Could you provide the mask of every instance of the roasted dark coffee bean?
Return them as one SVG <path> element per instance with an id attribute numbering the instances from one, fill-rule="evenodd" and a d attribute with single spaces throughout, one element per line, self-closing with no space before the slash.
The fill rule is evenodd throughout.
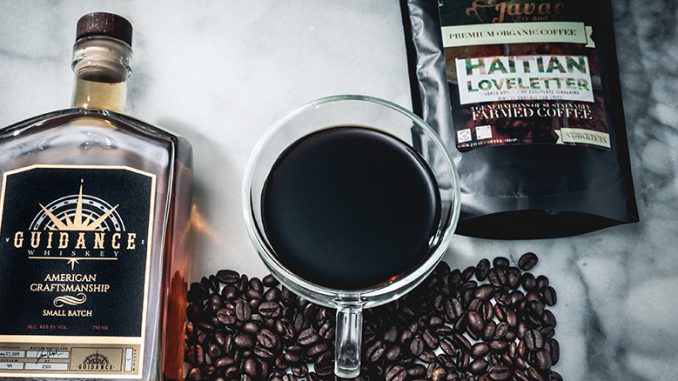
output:
<path id="1" fill-rule="evenodd" d="M 507 284 L 511 289 L 515 289 L 519 287 L 520 286 L 521 272 L 517 267 L 510 267 L 508 270 L 507 280 Z"/>
<path id="2" fill-rule="evenodd" d="M 489 369 L 488 374 L 491 380 L 500 381 L 508 380 L 512 378 L 512 374 L 511 369 L 505 366 L 493 366 Z"/>
<path id="3" fill-rule="evenodd" d="M 543 338 L 540 332 L 536 329 L 533 329 L 526 332 L 524 339 L 528 350 L 533 351 L 542 350 L 544 343 Z"/>
<path id="4" fill-rule="evenodd" d="M 419 360 L 423 361 L 424 362 L 429 363 L 435 360 L 436 358 L 436 356 L 434 352 L 430 350 L 424 350 L 420 356 L 418 356 Z"/>
<path id="5" fill-rule="evenodd" d="M 269 318 L 275 318 L 279 317 L 282 311 L 280 305 L 276 302 L 271 301 L 267 301 L 260 304 L 258 312 L 263 316 Z"/>
<path id="6" fill-rule="evenodd" d="M 307 355 L 312 358 L 317 357 L 329 351 L 330 349 L 329 345 L 326 343 L 319 343 L 321 344 L 316 344 L 310 347 L 307 351 Z"/>
<path id="7" fill-rule="evenodd" d="M 245 324 L 242 329 L 243 329 L 244 332 L 251 334 L 256 335 L 260 328 L 256 323 L 250 321 Z"/>
<path id="8" fill-rule="evenodd" d="M 496 267 L 500 268 L 504 267 L 508 267 L 510 263 L 507 257 L 495 257 L 493 260 L 493 266 Z"/>
<path id="9" fill-rule="evenodd" d="M 549 279 L 545 276 L 542 275 L 538 276 L 536 280 L 538 289 L 541 290 L 549 286 Z"/>
<path id="10" fill-rule="evenodd" d="M 251 309 L 249 305 L 245 301 L 241 300 L 237 300 L 235 306 L 235 315 L 238 320 L 244 322 L 250 319 L 251 315 Z"/>
<path id="11" fill-rule="evenodd" d="M 475 274 L 476 278 L 480 281 L 484 281 L 487 277 L 489 273 L 491 266 L 491 265 L 488 259 L 481 259 L 476 266 L 476 270 Z"/>
<path id="12" fill-rule="evenodd" d="M 453 340 L 454 344 L 465 352 L 469 353 L 471 349 L 471 345 L 468 339 L 462 335 L 458 333 L 453 336 Z"/>
<path id="13" fill-rule="evenodd" d="M 222 283 L 227 284 L 235 284 L 239 282 L 240 278 L 240 274 L 235 271 L 231 270 L 222 270 L 217 272 L 216 276 L 218 280 Z"/>
<path id="14" fill-rule="evenodd" d="M 430 380 L 440 380 L 445 378 L 447 374 L 447 372 L 444 368 L 444 367 L 439 364 L 434 362 L 428 365 L 426 373 L 426 378 Z"/>
<path id="15" fill-rule="evenodd" d="M 518 317 L 516 313 L 511 307 L 507 307 L 506 312 L 506 323 L 512 328 L 513 328 L 517 327 L 518 321 Z"/>
<path id="16" fill-rule="evenodd" d="M 552 364 L 552 360 L 550 355 L 548 351 L 544 350 L 541 350 L 534 353 L 532 358 L 532 362 L 535 368 L 543 371 L 551 368 Z"/>
<path id="17" fill-rule="evenodd" d="M 557 372 L 553 371 L 549 373 L 548 380 L 549 381 L 563 381 L 563 379 L 561 375 Z"/>
<path id="18" fill-rule="evenodd" d="M 454 332 L 454 330 L 450 327 L 446 325 L 445 325 L 437 328 L 436 329 L 436 334 L 443 337 L 452 335 Z"/>
<path id="19" fill-rule="evenodd" d="M 294 331 L 292 326 L 289 321 L 285 319 L 275 321 L 274 325 L 276 333 L 282 336 L 283 340 L 290 340 L 294 338 Z"/>
<path id="20" fill-rule="evenodd" d="M 450 273 L 450 268 L 449 266 L 446 262 L 442 261 L 437 264 L 435 269 L 434 271 L 436 275 L 442 276 L 446 275 Z"/>
<path id="21" fill-rule="evenodd" d="M 480 374 L 486 370 L 488 366 L 488 365 L 487 361 L 481 358 L 475 360 L 469 365 L 469 369 L 472 374 L 476 375 Z"/>
<path id="22" fill-rule="evenodd" d="M 308 346 L 313 344 L 317 342 L 320 338 L 313 328 L 307 328 L 299 333 L 298 339 L 298 343 L 304 346 Z"/>
<path id="23" fill-rule="evenodd" d="M 308 367 L 306 364 L 302 363 L 303 364 L 296 365 L 291 368 L 292 370 L 293 375 L 294 375 L 301 378 L 306 377 L 308 373 Z"/>
<path id="24" fill-rule="evenodd" d="M 273 352 L 266 348 L 258 346 L 254 346 L 253 353 L 258 357 L 262 359 L 267 360 L 273 358 L 274 356 Z"/>
<path id="25" fill-rule="evenodd" d="M 237 320 L 236 316 L 234 311 L 229 309 L 224 308 L 218 311 L 216 316 L 217 318 L 220 323 L 226 325 L 230 325 L 234 324 Z"/>
<path id="26" fill-rule="evenodd" d="M 385 377 L 385 381 L 403 381 L 406 379 L 408 374 L 406 368 L 400 365 L 394 365 L 386 372 Z"/>
<path id="27" fill-rule="evenodd" d="M 529 381 L 529 378 L 522 370 L 516 369 L 513 374 L 514 379 L 517 381 Z"/>
<path id="28" fill-rule="evenodd" d="M 473 345 L 471 351 L 471 356 L 476 359 L 485 357 L 489 352 L 490 348 L 488 344 L 481 342 Z"/>
<path id="29" fill-rule="evenodd" d="M 448 284 L 451 286 L 455 286 L 461 283 L 462 279 L 461 271 L 457 269 L 453 270 L 452 270 L 448 276 Z"/>
<path id="30" fill-rule="evenodd" d="M 547 343 L 546 348 L 547 348 L 550 355 L 552 361 L 552 365 L 556 365 L 558 363 L 560 356 L 560 349 L 559 342 L 555 339 L 550 339 Z"/>
<path id="31" fill-rule="evenodd" d="M 391 326 L 384 334 L 383 336 L 383 340 L 388 343 L 395 343 L 397 339 L 398 335 L 398 331 L 396 327 L 395 326 Z"/>
<path id="32" fill-rule="evenodd" d="M 241 274 L 239 281 L 236 286 L 239 292 L 241 293 L 245 293 L 249 288 L 249 279 L 247 275 L 243 274 Z"/>
<path id="33" fill-rule="evenodd" d="M 529 368 L 527 371 L 527 374 L 530 380 L 533 381 L 545 381 L 537 369 L 533 368 Z"/>
<path id="34" fill-rule="evenodd" d="M 497 339 L 495 340 L 491 340 L 488 344 L 492 351 L 499 353 L 501 353 L 505 352 L 508 348 L 508 344 L 506 341 Z"/>
<path id="35" fill-rule="evenodd" d="M 520 291 L 514 291 L 509 295 L 510 301 L 510 306 L 515 307 L 520 305 L 520 304 L 524 299 L 524 294 Z"/>
<path id="36" fill-rule="evenodd" d="M 257 337 L 257 341 L 262 347 L 270 349 L 276 347 L 278 343 L 278 340 L 276 335 L 268 329 L 263 328 L 259 331 L 256 336 Z"/>
<path id="37" fill-rule="evenodd" d="M 409 377 L 414 378 L 425 375 L 426 371 L 426 367 L 420 364 L 414 364 L 416 365 L 412 365 L 407 368 L 407 373 Z"/>
<path id="38" fill-rule="evenodd" d="M 524 271 L 528 271 L 532 269 L 537 263 L 538 261 L 538 257 L 533 253 L 529 252 L 524 254 L 519 258 L 518 264 L 520 268 Z"/>
<path id="39" fill-rule="evenodd" d="M 270 274 L 262 278 L 262 283 L 267 287 L 275 287 L 279 285 L 279 283 L 275 277 L 271 274 Z"/>
<path id="40" fill-rule="evenodd" d="M 468 326 L 474 333 L 479 334 L 483 332 L 484 328 L 484 321 L 482 316 L 478 313 L 474 311 L 469 311 L 467 315 L 467 322 Z"/>
<path id="41" fill-rule="evenodd" d="M 251 358 L 247 358 L 243 363 L 242 367 L 242 371 L 246 374 L 251 377 L 257 377 L 258 372 L 256 360 L 255 360 Z"/>
<path id="42" fill-rule="evenodd" d="M 501 322 L 505 322 L 506 320 L 506 316 L 505 311 L 501 305 L 499 304 L 495 304 L 494 307 L 494 314 L 497 319 Z"/>
<path id="43" fill-rule="evenodd" d="M 385 349 L 381 341 L 377 341 L 371 345 L 367 347 L 365 354 L 368 361 L 375 363 L 379 361 L 382 357 L 385 352 Z"/>
<path id="44" fill-rule="evenodd" d="M 422 338 L 424 342 L 429 349 L 433 349 L 437 348 L 438 344 L 438 337 L 429 330 L 427 329 L 422 333 Z"/>
<path id="45" fill-rule="evenodd" d="M 283 359 L 286 364 L 290 364 L 290 365 L 299 363 L 301 361 L 301 357 L 295 352 L 288 351 L 283 355 Z"/>
<path id="46" fill-rule="evenodd" d="M 249 288 L 251 289 L 246 290 L 245 295 L 249 302 L 253 302 L 257 301 L 259 302 L 263 299 L 263 295 L 260 291 L 253 289 Z"/>
<path id="47" fill-rule="evenodd" d="M 228 285 L 222 289 L 221 294 L 222 298 L 229 301 L 233 300 L 238 296 L 238 292 L 236 287 L 232 285 Z"/>
<path id="48" fill-rule="evenodd" d="M 431 316 L 428 323 L 430 327 L 438 327 L 443 325 L 444 323 L 443 319 L 439 316 L 438 315 L 435 315 Z"/>
<path id="49" fill-rule="evenodd" d="M 488 285 L 482 285 L 475 290 L 474 296 L 479 299 L 484 301 L 488 300 L 493 296 L 495 291 L 493 286 Z"/>
<path id="50" fill-rule="evenodd" d="M 423 353 L 424 349 L 424 343 L 423 339 L 419 336 L 415 336 L 410 343 L 409 347 L 410 351 L 411 354 L 415 356 L 419 356 Z"/>
<path id="51" fill-rule="evenodd" d="M 549 326 L 555 328 L 557 324 L 557 321 L 553 313 L 549 310 L 545 310 L 544 313 L 542 320 L 545 326 Z"/>
<path id="52" fill-rule="evenodd" d="M 544 301 L 548 306 L 552 306 L 556 304 L 557 302 L 557 295 L 556 291 L 553 287 L 549 286 L 543 289 L 543 297 Z"/>
<path id="53" fill-rule="evenodd" d="M 456 347 L 451 338 L 447 337 L 444 337 L 440 342 L 440 347 L 443 352 L 449 355 L 454 355 L 456 352 Z"/>
<path id="54" fill-rule="evenodd" d="M 497 325 L 494 321 L 490 321 L 486 323 L 485 328 L 483 334 L 483 339 L 485 340 L 489 340 L 493 338 L 495 334 Z"/>
<path id="55" fill-rule="evenodd" d="M 241 349 L 245 349 L 253 347 L 254 343 L 254 341 L 251 335 L 245 334 L 240 334 L 236 336 L 235 336 L 233 340 L 234 343 L 236 347 Z"/>
<path id="56" fill-rule="evenodd" d="M 385 355 L 386 360 L 393 362 L 394 362 L 399 358 L 401 351 L 401 350 L 400 346 L 393 344 L 395 345 L 392 345 L 386 350 Z"/>
<path id="57" fill-rule="evenodd" d="M 468 281 L 474 276 L 476 268 L 474 266 L 470 266 L 463 270 L 462 272 L 462 278 L 464 282 L 467 282 Z"/>
<path id="58" fill-rule="evenodd" d="M 505 338 L 507 334 L 510 330 L 510 326 L 506 322 L 502 322 L 497 325 L 495 336 L 500 339 L 501 339 Z"/>
<path id="59" fill-rule="evenodd" d="M 526 273 L 521 276 L 521 284 L 525 291 L 529 292 L 535 290 L 537 287 L 537 283 L 535 277 L 530 273 Z"/>

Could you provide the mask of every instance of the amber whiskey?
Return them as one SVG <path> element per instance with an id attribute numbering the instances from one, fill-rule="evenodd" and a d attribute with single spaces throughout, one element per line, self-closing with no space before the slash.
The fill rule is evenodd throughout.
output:
<path id="1" fill-rule="evenodd" d="M 132 26 L 121 16 L 104 13 L 84 15 L 78 22 L 73 62 L 75 85 L 72 108 L 40 115 L 0 130 L 0 285 L 0 379 L 84 379 L 149 380 L 181 378 L 182 368 L 188 233 L 191 196 L 191 148 L 183 138 L 123 114 L 132 52 Z"/>

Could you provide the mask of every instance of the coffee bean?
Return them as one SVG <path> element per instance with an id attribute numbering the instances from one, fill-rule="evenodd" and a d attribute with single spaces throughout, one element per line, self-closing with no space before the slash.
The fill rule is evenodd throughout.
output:
<path id="1" fill-rule="evenodd" d="M 377 341 L 371 345 L 367 347 L 366 352 L 366 356 L 367 360 L 373 363 L 375 363 L 379 361 L 385 352 L 385 349 L 381 341 Z"/>
<path id="2" fill-rule="evenodd" d="M 430 350 L 424 350 L 420 356 L 418 356 L 419 360 L 423 361 L 424 362 L 429 363 L 435 360 L 436 358 L 436 356 L 434 352 Z"/>
<path id="3" fill-rule="evenodd" d="M 495 257 L 493 261 L 493 266 L 501 268 L 502 267 L 508 267 L 510 263 L 508 259 L 505 257 Z"/>
<path id="4" fill-rule="evenodd" d="M 249 320 L 251 316 L 251 309 L 249 305 L 245 301 L 241 300 L 237 300 L 236 302 L 235 309 L 235 315 L 238 320 L 243 322 Z"/>
<path id="5" fill-rule="evenodd" d="M 298 339 L 298 343 L 304 346 L 308 346 L 313 344 L 317 342 L 320 338 L 313 328 L 307 328 L 299 333 Z"/>
<path id="6" fill-rule="evenodd" d="M 539 371 L 534 368 L 529 368 L 527 371 L 528 376 L 531 381 L 545 381 L 544 379 L 539 372 Z"/>
<path id="7" fill-rule="evenodd" d="M 533 253 L 529 252 L 524 254 L 519 258 L 518 264 L 521 270 L 528 271 L 532 269 L 537 264 L 538 260 L 538 257 Z"/>
<path id="8" fill-rule="evenodd" d="M 508 344 L 506 341 L 498 339 L 494 339 L 496 340 L 491 340 L 488 344 L 492 351 L 499 353 L 505 352 L 508 348 Z"/>
<path id="9" fill-rule="evenodd" d="M 483 334 L 483 339 L 485 340 L 489 340 L 494 337 L 496 330 L 497 325 L 494 321 L 490 321 L 486 323 L 485 328 Z"/>
<path id="10" fill-rule="evenodd" d="M 409 347 L 410 351 L 410 353 L 414 356 L 420 356 L 424 350 L 424 343 L 421 337 L 419 336 L 415 336 L 410 343 Z"/>
<path id="11" fill-rule="evenodd" d="M 548 351 L 550 355 L 552 362 L 553 365 L 555 365 L 559 362 L 560 354 L 560 349 L 559 342 L 555 339 L 550 339 L 547 344 Z"/>
<path id="12" fill-rule="evenodd" d="M 534 367 L 540 370 L 546 370 L 551 368 L 552 364 L 552 360 L 550 355 L 548 351 L 545 350 L 541 350 L 534 353 L 533 358 L 533 363 Z"/>
<path id="13" fill-rule="evenodd" d="M 462 277 L 463 281 L 467 282 L 468 281 L 474 276 L 476 268 L 473 266 L 468 266 L 462 273 Z"/>
<path id="14" fill-rule="evenodd" d="M 440 342 L 440 347 L 443 352 L 449 355 L 454 355 L 456 352 L 456 347 L 451 338 L 447 337 L 444 337 Z"/>
<path id="15" fill-rule="evenodd" d="M 407 370 L 408 376 L 412 377 L 412 378 L 425 375 L 426 371 L 426 367 L 422 365 L 418 364 L 408 367 Z"/>
<path id="16" fill-rule="evenodd" d="M 514 379 L 517 381 L 529 381 L 529 378 L 523 371 L 516 369 L 513 374 Z"/>
<path id="17" fill-rule="evenodd" d="M 543 289 L 543 297 L 544 301 L 547 305 L 552 306 L 556 304 L 557 302 L 557 295 L 556 291 L 553 287 L 549 286 L 548 286 Z"/>
<path id="18" fill-rule="evenodd" d="M 253 347 L 254 343 L 253 337 L 247 334 L 240 334 L 234 337 L 234 342 L 235 346 L 241 349 L 249 348 Z"/>
<path id="19" fill-rule="evenodd" d="M 422 334 L 422 338 L 427 347 L 431 349 L 435 349 L 438 345 L 438 339 L 430 330 L 426 329 Z"/>
<path id="20" fill-rule="evenodd" d="M 537 329 L 533 329 L 526 332 L 524 340 L 529 351 L 534 351 L 541 350 L 544 344 L 542 335 Z"/>
<path id="21" fill-rule="evenodd" d="M 536 289 L 537 287 L 537 283 L 535 277 L 530 273 L 526 273 L 521 276 L 521 284 L 525 291 L 532 291 Z"/>
<path id="22" fill-rule="evenodd" d="M 279 289 L 277 288 L 271 288 L 265 292 L 263 296 L 264 300 L 266 301 L 270 301 L 275 302 L 279 301 L 281 297 L 281 293 Z"/>
<path id="23" fill-rule="evenodd" d="M 237 284 L 240 279 L 240 274 L 232 270 L 222 270 L 217 272 L 216 277 L 221 283 L 228 284 Z"/>
<path id="24" fill-rule="evenodd" d="M 481 259 L 476 266 L 476 270 L 475 274 L 476 278 L 480 281 L 484 281 L 487 277 L 491 266 L 489 260 L 487 259 Z"/>
<path id="25" fill-rule="evenodd" d="M 401 352 L 401 348 L 397 345 L 393 344 L 395 345 L 391 345 L 385 353 L 385 358 L 389 361 L 393 362 L 397 360 L 399 357 Z"/>
<path id="26" fill-rule="evenodd" d="M 482 359 L 477 359 L 470 363 L 469 369 L 471 373 L 477 375 L 483 372 L 487 369 L 488 364 L 486 360 Z"/>
<path id="27" fill-rule="evenodd" d="M 478 359 L 478 358 L 482 358 L 488 354 L 490 350 L 490 348 L 488 344 L 481 342 L 473 345 L 471 350 L 471 354 L 473 358 Z"/>
<path id="28" fill-rule="evenodd" d="M 482 285 L 475 290 L 474 296 L 479 299 L 485 301 L 490 299 L 494 294 L 494 289 L 492 286 L 488 285 Z"/>
<path id="29" fill-rule="evenodd" d="M 258 313 L 263 316 L 269 318 L 276 318 L 280 316 L 282 310 L 280 306 L 277 302 L 269 301 L 260 304 Z"/>
<path id="30" fill-rule="evenodd" d="M 489 376 L 492 380 L 498 381 L 509 380 L 512 376 L 512 374 L 511 369 L 505 366 L 494 366 L 490 368 L 488 372 Z"/>
<path id="31" fill-rule="evenodd" d="M 550 372 L 548 379 L 550 381 L 563 381 L 563 379 L 561 375 L 557 372 L 554 371 Z"/>
<path id="32" fill-rule="evenodd" d="M 408 374 L 406 369 L 403 366 L 399 365 L 393 365 L 388 371 L 385 376 L 385 381 L 404 381 L 407 377 Z"/>
<path id="33" fill-rule="evenodd" d="M 507 281 L 507 285 L 508 285 L 510 289 L 515 289 L 520 286 L 521 272 L 517 267 L 510 267 L 508 270 Z"/>
<path id="34" fill-rule="evenodd" d="M 478 334 L 482 333 L 484 329 L 484 321 L 480 314 L 474 311 L 469 311 L 467 315 L 467 320 L 469 328 L 475 333 Z"/>
<path id="35" fill-rule="evenodd" d="M 541 290 L 549 286 L 549 279 L 545 276 L 541 275 L 539 276 L 538 276 L 536 280 L 537 284 L 537 288 Z"/>
<path id="36" fill-rule="evenodd" d="M 262 283 L 267 287 L 275 287 L 279 285 L 279 283 L 275 277 L 271 274 L 269 274 L 262 278 Z"/>

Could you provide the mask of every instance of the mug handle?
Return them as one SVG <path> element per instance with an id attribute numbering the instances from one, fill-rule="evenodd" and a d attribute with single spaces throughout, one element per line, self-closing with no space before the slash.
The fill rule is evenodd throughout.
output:
<path id="1" fill-rule="evenodd" d="M 362 321 L 363 303 L 357 301 L 337 300 L 336 328 L 336 335 L 335 346 L 336 350 L 335 367 L 335 375 L 342 378 L 354 378 L 360 376 L 361 356 L 362 326 Z"/>

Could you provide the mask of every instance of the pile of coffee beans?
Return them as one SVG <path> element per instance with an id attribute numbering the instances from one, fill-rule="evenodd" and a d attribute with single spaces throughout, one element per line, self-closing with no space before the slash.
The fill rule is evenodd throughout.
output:
<path id="1" fill-rule="evenodd" d="M 364 311 L 362 371 L 358 380 L 395 381 L 415 380 L 538 381 L 557 381 L 563 378 L 550 368 L 559 361 L 559 345 L 555 337 L 556 318 L 548 308 L 557 302 L 557 293 L 545 276 L 536 276 L 529 272 L 539 261 L 534 253 L 526 253 L 518 260 L 518 266 L 512 266 L 508 258 L 496 257 L 491 263 L 487 258 L 463 270 L 452 270 L 443 261 L 424 282 L 409 294 L 389 304 Z M 227 269 L 190 285 L 187 317 L 185 358 L 189 368 L 186 380 L 269 380 L 274 381 L 333 380 L 334 356 L 335 311 L 309 302 L 283 287 L 270 275 L 260 280 Z"/>

